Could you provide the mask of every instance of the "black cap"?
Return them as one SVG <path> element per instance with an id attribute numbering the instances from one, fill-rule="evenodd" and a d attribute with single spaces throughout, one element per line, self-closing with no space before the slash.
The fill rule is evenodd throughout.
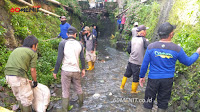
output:
<path id="1" fill-rule="evenodd" d="M 68 33 L 69 34 L 73 34 L 77 33 L 77 31 L 75 27 L 71 26 L 68 28 L 67 34 Z"/>
<path id="2" fill-rule="evenodd" d="M 139 32 L 143 30 L 149 29 L 150 28 L 143 25 L 141 25 L 137 27 L 137 32 Z"/>
<path id="3" fill-rule="evenodd" d="M 175 25 L 172 25 L 168 22 L 163 23 L 159 28 L 158 31 L 158 35 L 162 35 L 160 36 L 164 35 L 167 35 L 171 33 L 176 27 Z"/>

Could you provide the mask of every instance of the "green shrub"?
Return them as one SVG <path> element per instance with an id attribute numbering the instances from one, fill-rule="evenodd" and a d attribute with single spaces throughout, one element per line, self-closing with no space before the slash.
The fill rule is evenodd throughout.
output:
<path id="1" fill-rule="evenodd" d="M 151 1 L 148 5 L 144 4 L 139 4 L 139 2 L 132 2 L 131 0 L 127 0 L 127 7 L 129 7 L 129 9 L 126 13 L 127 19 L 125 25 L 124 31 L 126 32 L 131 31 L 131 30 L 133 27 L 134 22 L 138 22 L 140 26 L 141 24 L 142 26 L 142 24 L 148 27 L 150 28 L 147 31 L 147 35 L 146 37 L 150 39 L 152 38 L 153 34 L 157 24 L 159 18 L 158 18 L 160 10 L 160 6 L 156 1 L 152 2 Z"/>
<path id="2" fill-rule="evenodd" d="M 200 21 L 200 18 L 198 17 L 200 9 L 194 7 L 198 6 L 200 6 L 200 2 L 198 1 L 188 1 L 176 0 L 173 6 L 169 16 L 169 22 L 172 24 L 177 25 L 177 26 L 174 32 L 173 42 L 174 42 L 182 47 L 188 56 L 191 56 L 197 49 L 200 45 L 200 40 L 199 36 L 200 32 L 200 24 L 199 22 L 191 21 L 193 20 Z M 179 62 L 177 62 L 176 67 L 176 72 L 175 83 L 173 87 L 174 88 L 172 92 L 172 99 L 171 104 L 180 108 L 175 108 L 176 111 L 186 111 L 183 109 L 188 108 L 187 112 L 188 111 L 192 111 L 190 109 L 198 111 L 200 111 L 199 104 L 200 106 L 200 102 L 198 102 L 200 99 L 199 90 L 200 92 L 200 85 L 199 81 L 200 75 L 200 68 L 199 64 L 200 64 L 199 60 L 192 65 L 193 66 L 188 67 L 184 65 Z M 189 102 L 192 101 L 196 104 L 193 108 L 189 108 Z M 181 105 L 182 102 L 186 102 L 184 106 Z"/>
<path id="3" fill-rule="evenodd" d="M 5 37 L 4 36 L 6 35 L 4 35 L 7 31 L 7 29 L 3 28 L 2 24 L 3 26 L 4 24 L 4 23 L 0 21 L 0 45 L 3 45 L 5 41 Z"/>
<path id="4" fill-rule="evenodd" d="M 6 65 L 8 58 L 11 52 L 11 51 L 6 48 L 6 46 L 4 46 L 0 45 L 1 52 L 0 53 L 0 75 L 1 73 L 0 78 L 1 79 L 5 77 L 4 73 L 4 69 Z"/>

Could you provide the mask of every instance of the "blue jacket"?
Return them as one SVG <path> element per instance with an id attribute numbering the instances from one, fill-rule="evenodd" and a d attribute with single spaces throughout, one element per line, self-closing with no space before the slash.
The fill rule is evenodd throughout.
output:
<path id="1" fill-rule="evenodd" d="M 117 22 L 119 24 L 121 24 L 121 19 L 118 19 Z"/>
<path id="2" fill-rule="evenodd" d="M 144 78 L 147 71 L 149 63 L 150 65 L 148 77 L 148 78 L 153 79 L 159 79 L 170 78 L 174 77 L 175 67 L 176 61 L 178 60 L 183 64 L 189 66 L 195 62 L 198 59 L 199 55 L 198 53 L 195 53 L 191 56 L 189 58 L 181 47 L 171 42 L 169 43 L 159 42 L 155 42 L 151 44 L 150 44 L 147 49 L 145 54 L 143 62 L 141 67 L 140 74 L 140 78 Z"/>
<path id="3" fill-rule="evenodd" d="M 96 37 L 97 37 L 97 33 L 96 29 L 93 28 L 92 32 L 95 36 Z"/>
<path id="4" fill-rule="evenodd" d="M 60 31 L 61 31 L 59 35 L 64 39 L 67 39 L 68 38 L 67 33 L 68 28 L 71 26 L 69 23 L 65 23 L 64 25 L 60 24 Z"/>

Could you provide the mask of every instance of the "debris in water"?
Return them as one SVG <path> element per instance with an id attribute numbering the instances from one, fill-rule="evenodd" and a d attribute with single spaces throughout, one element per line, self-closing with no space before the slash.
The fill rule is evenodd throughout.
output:
<path id="1" fill-rule="evenodd" d="M 54 93 L 50 96 L 56 96 L 56 93 Z"/>
<path id="2" fill-rule="evenodd" d="M 68 107 L 68 111 L 70 111 L 73 107 L 73 105 L 69 105 Z"/>
<path id="3" fill-rule="evenodd" d="M 118 78 L 111 78 L 114 80 L 118 80 Z"/>
<path id="4" fill-rule="evenodd" d="M 99 93 L 95 93 L 93 96 L 93 98 L 97 99 L 101 96 L 100 95 Z"/>
<path id="5" fill-rule="evenodd" d="M 56 86 L 59 88 L 61 88 L 61 85 L 59 84 Z"/>
<path id="6" fill-rule="evenodd" d="M 100 80 L 101 84 L 102 83 L 106 82 L 104 80 Z"/>
<path id="7" fill-rule="evenodd" d="M 105 60 L 102 60 L 99 62 L 104 63 L 105 63 Z"/>
<path id="8" fill-rule="evenodd" d="M 109 56 L 104 57 L 107 59 L 109 59 Z"/>

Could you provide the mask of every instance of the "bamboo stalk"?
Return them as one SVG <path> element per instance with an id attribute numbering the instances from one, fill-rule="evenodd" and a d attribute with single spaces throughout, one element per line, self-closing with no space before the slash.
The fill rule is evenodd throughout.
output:
<path id="1" fill-rule="evenodd" d="M 52 15 L 56 17 L 60 17 L 60 16 L 56 14 L 41 8 L 38 9 L 38 10 L 45 13 Z M 20 2 L 24 4 L 30 6 L 28 7 L 33 7 L 34 5 L 27 2 L 23 0 L 17 0 Z"/>
<path id="2" fill-rule="evenodd" d="M 71 12 L 73 12 L 73 9 L 71 7 L 64 5 L 59 2 L 55 0 L 47 0 L 47 1 L 55 4 L 58 5 L 65 7 L 66 9 L 67 10 Z"/>
<path id="3" fill-rule="evenodd" d="M 121 15 L 127 11 L 129 10 L 129 6 L 128 8 L 116 16 L 117 17 Z"/>

